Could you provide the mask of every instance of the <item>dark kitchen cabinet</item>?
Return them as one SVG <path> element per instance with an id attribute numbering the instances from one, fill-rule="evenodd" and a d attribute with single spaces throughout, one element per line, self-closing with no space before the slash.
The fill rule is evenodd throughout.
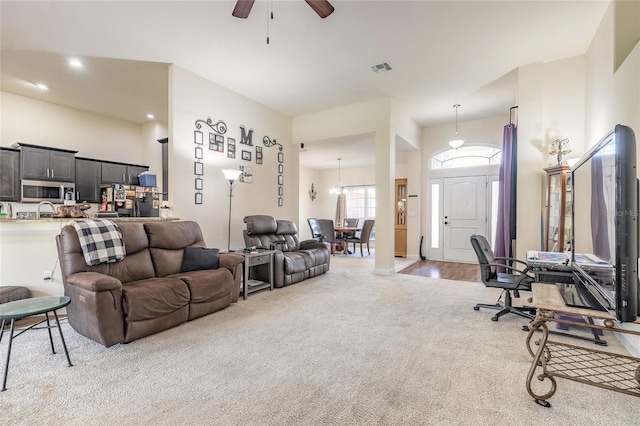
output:
<path id="1" fill-rule="evenodd" d="M 20 201 L 20 151 L 14 149 L 4 148 L 0 148 L 0 201 Z"/>
<path id="2" fill-rule="evenodd" d="M 148 167 L 144 166 L 130 165 L 119 163 L 102 162 L 101 171 L 102 177 L 101 179 L 102 183 L 136 185 L 139 183 L 138 174 L 148 170 Z"/>
<path id="3" fill-rule="evenodd" d="M 20 160 L 21 178 L 24 179 L 66 182 L 75 182 L 75 151 L 52 149 L 20 144 L 21 151 Z"/>
<path id="4" fill-rule="evenodd" d="M 128 183 L 132 185 L 137 185 L 139 184 L 139 180 L 138 175 L 143 172 L 148 171 L 148 167 L 144 166 L 140 166 L 130 165 L 127 168 Z"/>
<path id="5" fill-rule="evenodd" d="M 76 198 L 77 202 L 84 202 L 97 203 L 101 202 L 101 194 L 100 190 L 102 162 L 96 160 L 76 158 Z"/>

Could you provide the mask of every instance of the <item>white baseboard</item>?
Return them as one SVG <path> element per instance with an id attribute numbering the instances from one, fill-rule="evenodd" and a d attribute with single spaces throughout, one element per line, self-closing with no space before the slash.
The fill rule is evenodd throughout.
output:
<path id="1" fill-rule="evenodd" d="M 375 274 L 380 275 L 389 276 L 395 274 L 395 268 L 388 269 L 376 268 L 375 267 L 374 272 Z"/>
<path id="2" fill-rule="evenodd" d="M 616 338 L 620 341 L 623 346 L 628 350 L 633 357 L 640 358 L 640 339 L 636 336 L 631 335 L 622 333 L 615 333 Z"/>

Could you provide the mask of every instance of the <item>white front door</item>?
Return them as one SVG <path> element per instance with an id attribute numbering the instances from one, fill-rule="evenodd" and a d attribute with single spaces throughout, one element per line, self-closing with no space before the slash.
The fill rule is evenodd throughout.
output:
<path id="1" fill-rule="evenodd" d="M 487 210 L 486 206 L 487 176 L 472 176 L 468 177 L 445 178 L 443 184 L 443 221 L 444 225 L 443 232 L 443 260 L 470 262 L 478 261 L 470 242 L 470 236 L 475 233 L 487 236 Z"/>

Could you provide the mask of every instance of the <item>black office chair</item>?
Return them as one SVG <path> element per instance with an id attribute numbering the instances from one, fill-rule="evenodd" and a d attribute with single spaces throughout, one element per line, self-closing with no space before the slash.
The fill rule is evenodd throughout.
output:
<path id="1" fill-rule="evenodd" d="M 473 309 L 478 311 L 481 307 L 486 308 L 500 310 L 497 314 L 491 318 L 494 321 L 498 321 L 500 317 L 508 313 L 512 313 L 521 316 L 530 320 L 534 319 L 536 311 L 534 307 L 516 307 L 512 305 L 512 296 L 518 298 L 520 290 L 530 291 L 534 277 L 528 273 L 531 268 L 527 265 L 522 271 L 510 265 L 516 263 L 527 264 L 519 259 L 504 257 L 495 257 L 490 245 L 484 236 L 475 234 L 470 237 L 471 244 L 478 258 L 479 265 L 481 269 L 481 278 L 485 286 L 504 289 L 498 300 L 495 304 L 476 304 Z M 498 268 L 503 268 L 509 272 L 503 273 L 498 272 Z M 504 293 L 504 302 L 500 301 Z"/>

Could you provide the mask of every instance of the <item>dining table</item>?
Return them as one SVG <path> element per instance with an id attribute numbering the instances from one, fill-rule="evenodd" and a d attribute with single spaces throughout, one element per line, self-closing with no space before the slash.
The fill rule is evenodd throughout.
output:
<path id="1" fill-rule="evenodd" d="M 361 231 L 361 227 L 336 226 L 335 229 L 336 234 L 336 238 L 345 238 L 345 243 L 340 248 L 340 245 L 336 245 L 336 251 L 343 251 L 344 254 L 353 254 L 348 249 L 348 245 L 346 239 L 355 236 L 355 232 Z"/>

